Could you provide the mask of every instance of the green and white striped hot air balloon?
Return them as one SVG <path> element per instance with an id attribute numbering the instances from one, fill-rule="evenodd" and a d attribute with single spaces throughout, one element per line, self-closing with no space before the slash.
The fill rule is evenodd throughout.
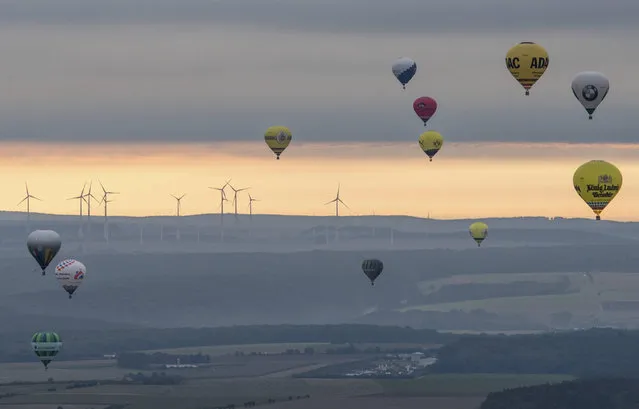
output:
<path id="1" fill-rule="evenodd" d="M 62 341 L 58 334 L 54 332 L 37 332 L 32 337 L 31 344 L 33 350 L 40 360 L 47 371 L 48 365 L 58 353 L 62 346 Z"/>

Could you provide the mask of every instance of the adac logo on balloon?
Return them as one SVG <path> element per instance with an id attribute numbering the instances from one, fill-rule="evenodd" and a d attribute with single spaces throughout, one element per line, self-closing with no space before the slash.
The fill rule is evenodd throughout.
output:
<path id="1" fill-rule="evenodd" d="M 582 94 L 583 98 L 587 101 L 593 101 L 597 98 L 599 93 L 597 88 L 593 85 L 590 84 L 585 86 L 582 90 Z"/>

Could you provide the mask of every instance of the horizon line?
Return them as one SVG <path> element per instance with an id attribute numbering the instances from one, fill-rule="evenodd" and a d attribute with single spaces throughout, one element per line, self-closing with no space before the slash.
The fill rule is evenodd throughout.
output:
<path id="1" fill-rule="evenodd" d="M 557 219 L 566 220 L 588 220 L 597 221 L 593 218 L 581 217 L 550 216 L 534 215 L 510 216 L 471 217 L 473 216 L 464 217 L 446 218 L 426 217 L 403 214 L 366 214 L 344 215 L 337 216 L 333 215 L 297 214 L 283 214 L 253 213 L 253 217 L 265 216 L 274 217 L 295 217 L 318 218 L 345 218 L 368 217 L 410 218 L 426 220 L 439 221 L 485 220 L 496 219 L 540 219 L 553 220 Z M 156 218 L 166 218 L 211 216 L 220 216 L 220 213 L 198 213 L 178 216 L 174 214 L 170 215 L 152 215 L 144 216 L 122 215 L 109 215 L 108 218 L 129 218 L 133 219 Z M 30 212 L 31 215 L 58 217 L 80 217 L 80 214 L 58 213 L 50 213 Z M 630 220 L 602 219 L 603 222 L 627 223 L 635 223 L 639 222 L 638 220 Z M 0 210 L 0 215 L 8 213 L 15 214 L 24 215 L 26 220 L 27 215 L 27 211 L 20 211 Z M 104 214 L 92 214 L 91 217 L 104 218 Z M 237 216 L 242 216 L 251 217 L 250 213 L 238 213 Z M 230 212 L 223 215 L 235 216 L 235 213 Z M 82 213 L 83 218 L 89 216 L 85 213 Z"/>

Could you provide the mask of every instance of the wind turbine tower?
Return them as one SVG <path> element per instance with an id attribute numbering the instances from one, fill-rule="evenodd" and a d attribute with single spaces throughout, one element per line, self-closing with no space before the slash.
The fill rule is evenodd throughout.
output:
<path id="1" fill-rule="evenodd" d="M 249 189 L 251 188 L 246 188 L 236 189 L 231 185 L 227 182 L 228 185 L 234 192 L 233 202 L 234 206 L 234 212 L 235 218 L 237 221 L 238 215 L 238 207 L 237 194 L 242 191 Z"/>
<path id="2" fill-rule="evenodd" d="M 26 195 L 18 204 L 18 206 L 24 202 L 26 201 L 27 207 L 27 232 L 31 231 L 30 216 L 30 199 L 35 199 L 41 201 L 43 201 L 40 199 L 30 194 L 27 183 L 25 182 Z"/>
<path id="3" fill-rule="evenodd" d="M 111 194 L 119 194 L 119 192 L 107 191 L 106 190 L 100 180 L 99 182 L 103 191 L 103 196 L 101 202 L 102 203 L 104 203 L 104 235 L 106 242 L 107 240 L 108 243 L 110 234 L 109 230 L 108 217 L 108 203 L 114 201 L 112 200 L 108 200 L 108 195 Z"/>
<path id="4" fill-rule="evenodd" d="M 249 204 L 250 218 L 252 219 L 253 212 L 252 203 L 255 201 L 261 201 L 258 199 L 256 199 L 251 196 L 249 192 L 248 194 L 249 200 Z"/>
<path id="5" fill-rule="evenodd" d="M 89 238 L 90 238 L 91 228 L 91 200 L 93 200 L 97 203 L 100 203 L 99 202 L 96 197 L 92 194 L 92 181 L 90 181 L 90 185 L 88 191 L 84 196 L 86 204 L 87 204 L 87 230 L 89 234 Z"/>
<path id="6" fill-rule="evenodd" d="M 86 188 L 86 182 L 85 182 L 82 189 L 80 194 L 77 196 L 66 199 L 69 200 L 79 200 L 79 216 L 80 224 L 78 232 L 78 238 L 81 239 L 83 238 L 83 225 L 84 221 L 82 215 L 83 217 L 83 203 L 85 200 L 85 194 L 84 192 Z"/>
<path id="7" fill-rule="evenodd" d="M 211 187 L 208 188 L 211 189 L 220 191 L 220 229 L 221 227 L 220 234 L 220 238 L 222 242 L 224 239 L 224 222 L 223 224 L 224 216 L 224 201 L 228 201 L 226 197 L 225 191 L 225 187 L 229 184 L 230 180 L 228 180 L 221 188 Z"/>
<path id="8" fill-rule="evenodd" d="M 335 216 L 339 218 L 339 205 L 340 203 L 346 207 L 346 208 L 350 209 L 342 200 L 340 197 L 340 184 L 338 184 L 337 195 L 336 193 L 336 198 L 324 204 L 326 205 L 334 202 L 335 204 Z M 341 226 L 336 225 L 335 228 L 335 237 L 336 241 L 339 241 L 339 227 Z"/>
<path id="9" fill-rule="evenodd" d="M 176 214 L 179 219 L 181 206 L 181 201 L 185 194 L 183 194 L 179 197 L 175 195 L 171 194 L 172 197 L 176 199 L 177 203 L 177 207 Z M 178 218 L 176 229 L 176 239 L 179 240 L 181 239 L 179 225 L 179 220 Z"/>
<path id="10" fill-rule="evenodd" d="M 175 195 L 171 194 L 172 197 L 176 199 L 177 203 L 177 210 L 176 214 L 179 218 L 180 215 L 181 203 L 182 198 L 186 195 L 184 194 L 182 194 L 182 195 L 178 197 Z"/>
<path id="11" fill-rule="evenodd" d="M 341 200 L 340 195 L 340 186 L 338 183 L 337 195 L 336 193 L 336 198 L 324 204 L 327 205 L 331 203 L 335 203 L 335 216 L 338 217 L 339 215 L 339 205 L 340 203 L 346 207 L 346 208 L 351 209 Z"/>

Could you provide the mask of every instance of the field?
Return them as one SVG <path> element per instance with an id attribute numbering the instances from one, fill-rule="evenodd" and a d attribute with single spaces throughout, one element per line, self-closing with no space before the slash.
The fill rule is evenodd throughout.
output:
<path id="1" fill-rule="evenodd" d="M 639 320 L 639 311 L 602 311 L 601 303 L 611 301 L 639 300 L 639 275 L 626 273 L 609 273 L 593 272 L 594 283 L 590 282 L 582 271 L 572 273 L 534 273 L 459 275 L 436 280 L 420 282 L 419 287 L 423 294 L 429 294 L 446 285 L 474 283 L 507 283 L 517 281 L 530 281 L 543 282 L 556 281 L 564 277 L 570 278 L 572 288 L 580 292 L 562 295 L 552 295 L 505 297 L 423 305 L 415 305 L 399 309 L 399 311 L 419 310 L 424 311 L 444 311 L 459 310 L 470 311 L 479 309 L 498 314 L 522 314 L 536 321 L 551 325 L 551 316 L 556 313 L 570 312 L 578 323 L 585 325 L 596 320 L 600 324 L 622 322 L 634 322 Z"/>
<path id="2" fill-rule="evenodd" d="M 113 360 L 71 362 L 53 362 L 49 371 L 45 372 L 39 363 L 29 364 L 0 364 L 0 373 L 5 383 L 2 387 L 2 393 L 13 393 L 17 395 L 0 398 L 1 409 L 56 409 L 58 405 L 66 409 L 103 409 L 109 404 L 127 404 L 126 409 L 200 409 L 233 404 L 241 408 L 245 402 L 255 401 L 258 406 L 271 402 L 267 407 L 274 409 L 322 409 L 327 407 L 379 409 L 394 408 L 475 409 L 488 392 L 500 390 L 504 388 L 570 379 L 564 376 L 539 375 L 430 375 L 412 380 L 336 379 L 310 379 L 290 378 L 294 373 L 303 372 L 319 366 L 363 358 L 357 355 L 263 355 L 235 357 L 232 353 L 243 347 L 248 351 L 266 352 L 263 346 L 202 347 L 191 349 L 189 353 L 212 351 L 216 354 L 212 368 L 165 369 L 161 371 L 171 374 L 180 374 L 186 380 L 180 385 L 139 385 L 109 384 L 105 379 L 121 379 L 124 374 L 139 371 L 117 368 Z M 67 389 L 70 380 L 80 381 L 93 379 L 105 380 L 97 386 Z M 281 344 L 267 348 L 274 351 L 292 348 L 299 348 L 301 344 Z M 38 382 L 34 384 L 6 384 L 16 380 Z M 189 349 L 178 349 L 170 352 L 183 352 Z M 51 376 L 55 383 L 46 382 Z"/>
<path id="3" fill-rule="evenodd" d="M 428 375 L 412 380 L 398 381 L 388 380 L 380 381 L 386 395 L 393 396 L 425 396 L 429 397 L 452 396 L 484 396 L 490 392 L 505 389 L 538 384 L 558 382 L 575 379 L 575 377 L 568 375 L 530 374 L 521 375 L 505 374 L 440 374 L 436 375 Z"/>

